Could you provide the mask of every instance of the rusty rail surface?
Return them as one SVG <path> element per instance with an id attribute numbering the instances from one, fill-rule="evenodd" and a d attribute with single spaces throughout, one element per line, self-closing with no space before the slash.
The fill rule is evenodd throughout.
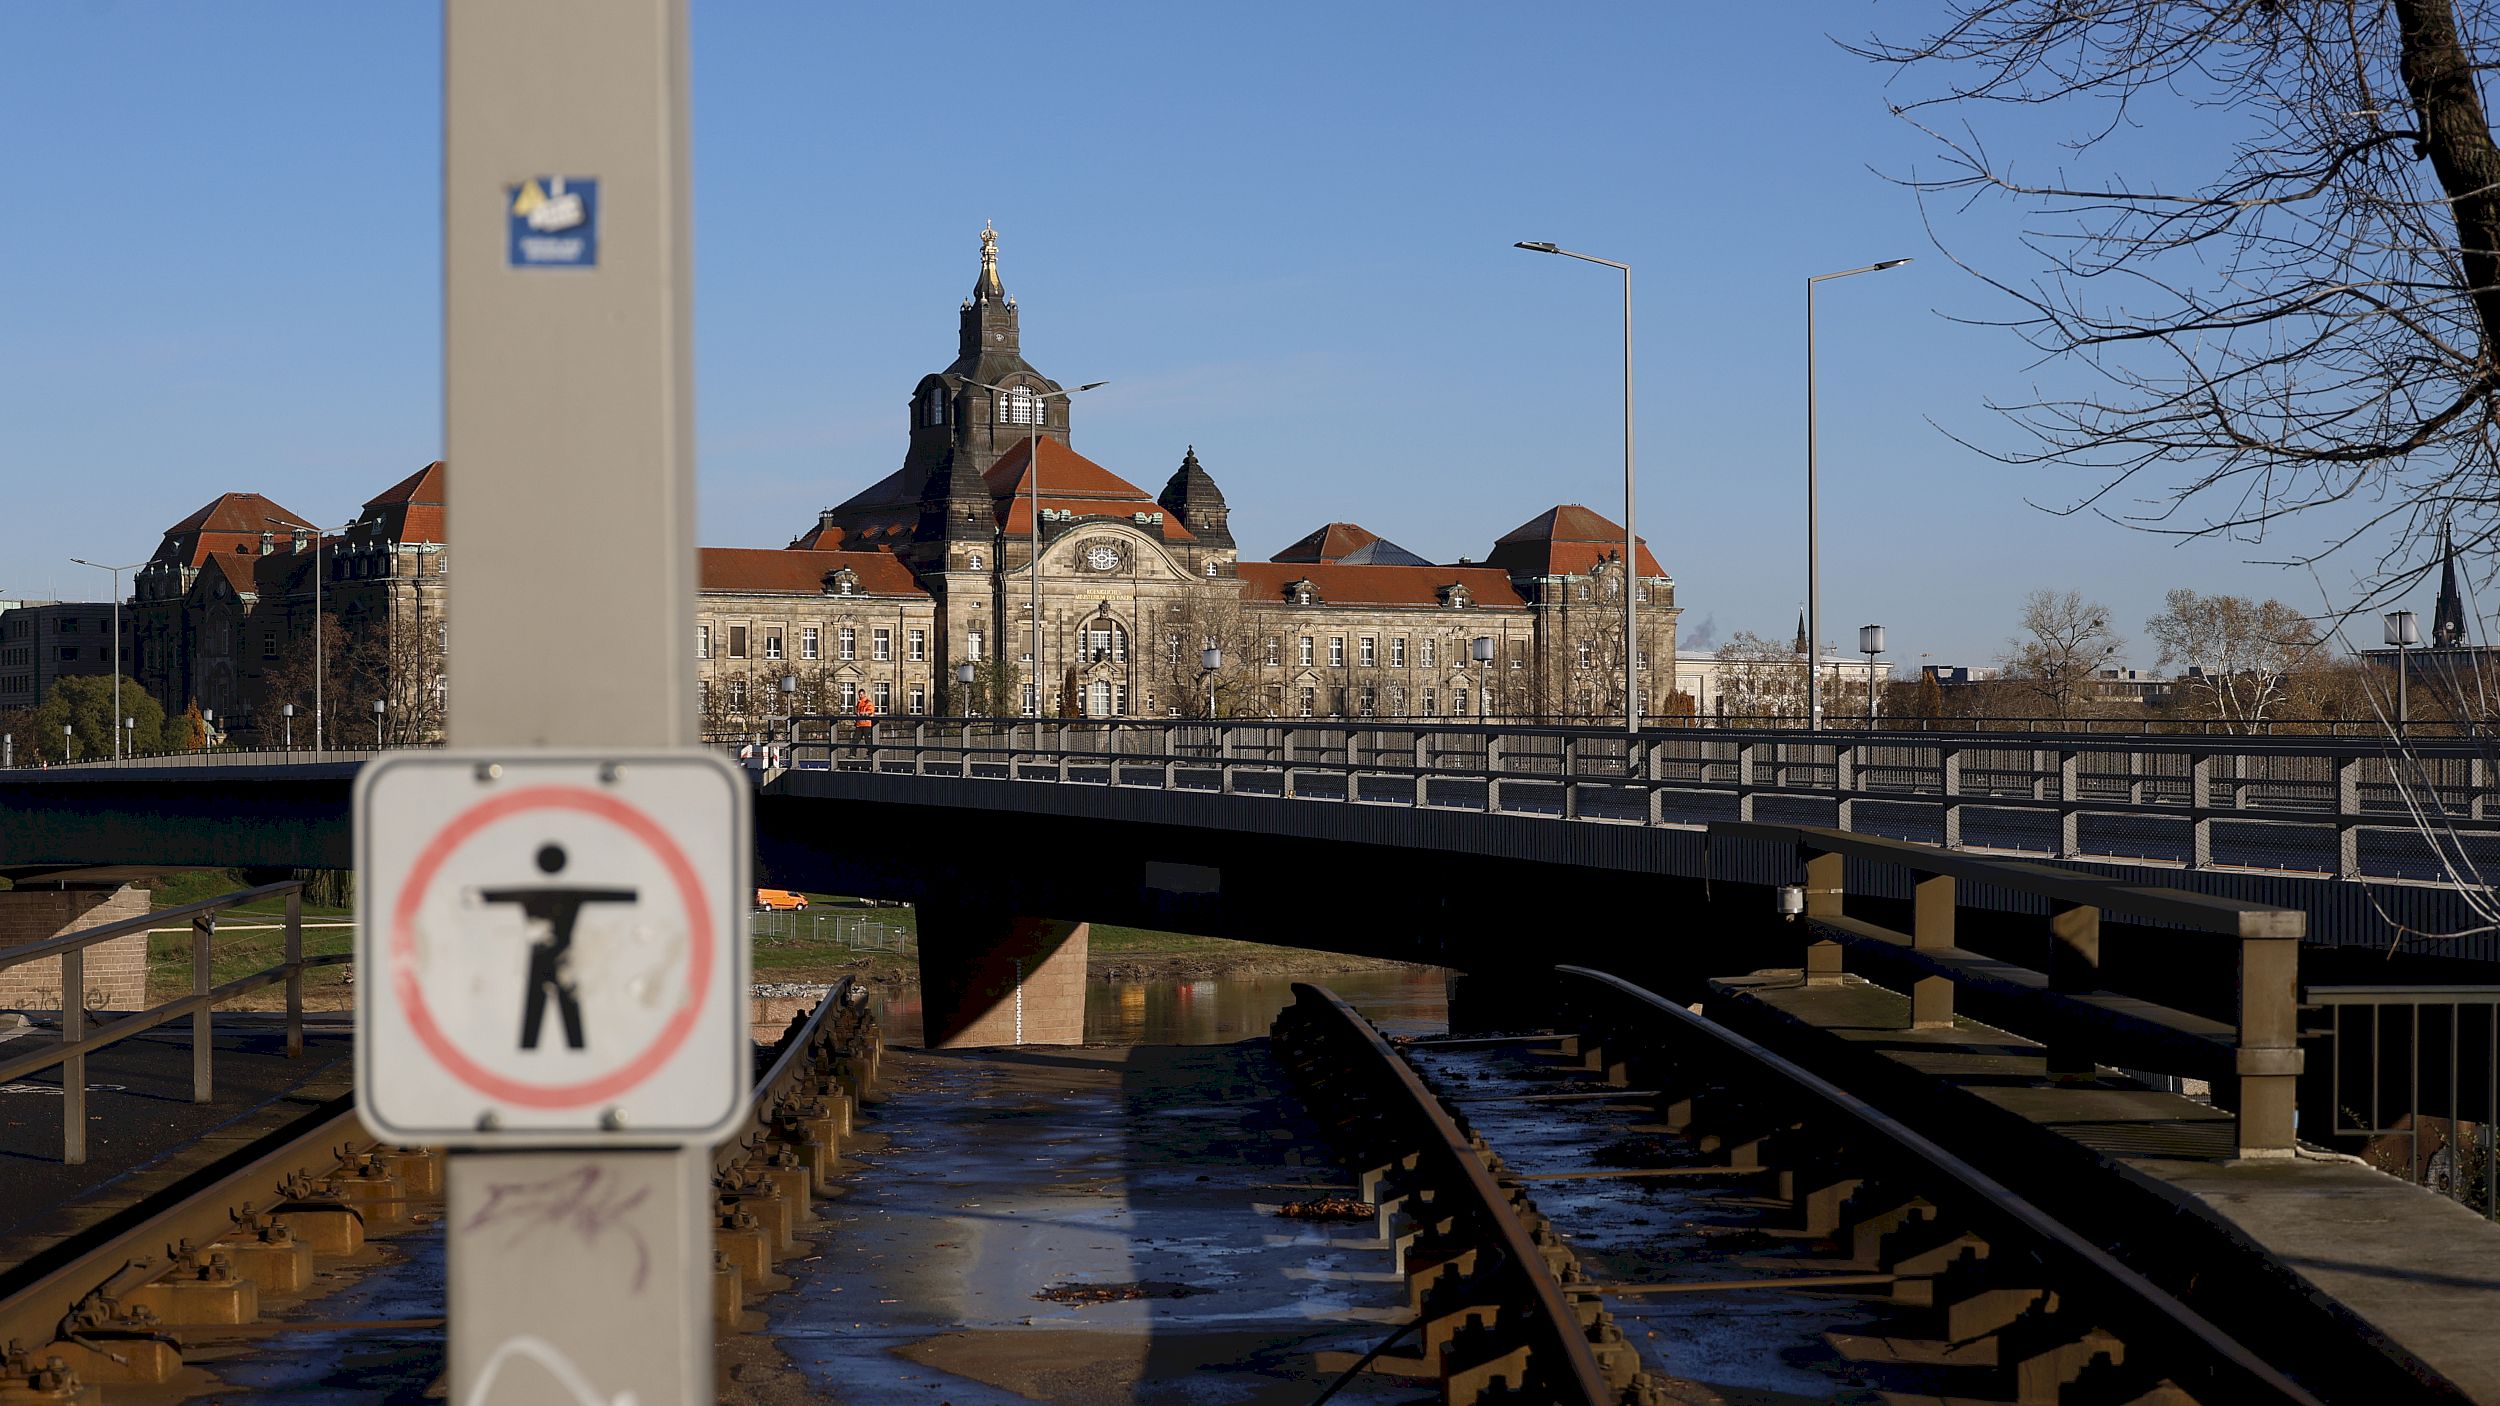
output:
<path id="1" fill-rule="evenodd" d="M 1485 1232 L 1490 1242 L 1477 1247 L 1476 1276 L 1509 1281 L 1502 1306 L 1524 1310 L 1523 1322 L 1502 1321 L 1528 1338 L 1524 1378 L 1507 1384 L 1518 1397 L 1579 1406 L 1612 1406 L 1624 1398 L 1624 1388 L 1609 1382 L 1607 1372 L 1554 1271 L 1473 1143 L 1416 1073 L 1354 1009 L 1324 987 L 1294 983 L 1295 1004 L 1278 1017 L 1279 1039 L 1323 1041 L 1337 1055 L 1330 1074 L 1360 1082 L 1377 1095 L 1377 1121 L 1399 1125 L 1412 1167 L 1395 1175 L 1462 1203 L 1445 1208 L 1435 1195 L 1424 1222 L 1468 1220 Z M 1453 1390 L 1452 1400 L 1470 1399 Z"/>
<path id="2" fill-rule="evenodd" d="M 303 1048 L 303 971 L 348 962 L 348 954 L 306 958 L 303 954 L 301 882 L 286 880 L 152 912 L 0 953 L 0 970 L 56 957 L 61 962 L 61 1037 L 13 1058 L 0 1058 L 0 1084 L 59 1067 L 63 1090 L 63 1162 L 74 1165 L 86 1162 L 86 1057 L 96 1051 L 185 1016 L 192 1018 L 193 1102 L 213 1101 L 213 1012 L 216 1006 L 253 991 L 282 982 L 286 985 L 286 1055 L 298 1058 Z M 87 1030 L 84 973 L 85 948 L 135 934 L 143 940 L 153 927 L 188 918 L 192 950 L 192 993 L 113 1020 L 91 1035 Z M 274 965 L 214 986 L 210 983 L 219 911 L 282 894 L 285 899 L 283 959 Z"/>
<path id="3" fill-rule="evenodd" d="M 1811 931 L 1804 978 L 1809 986 L 1841 982 L 1843 948 L 1863 954 L 1910 986 L 1912 1029 L 1946 1028 L 1954 1023 L 1957 986 L 1992 997 L 1991 1022 L 2048 1044 L 2051 1072 L 2090 1075 L 2097 1062 L 2211 1080 L 2220 1104 L 2235 1111 L 2238 1156 L 2288 1158 L 2295 1155 L 2296 1090 L 2304 1059 L 2298 1044 L 2298 961 L 2308 915 L 2299 911 L 2118 880 L 2041 864 L 1980 857 L 1883 838 L 1810 827 L 1719 822 L 1709 829 L 1710 841 L 1746 841 L 1792 847 L 1803 861 L 1805 881 L 1797 914 Z M 2180 941 L 2219 940 L 2238 943 L 2237 988 L 2229 999 L 2235 1019 L 2225 1022 L 2099 989 L 2103 915 L 2150 920 L 2184 932 Z M 1955 940 L 1958 882 L 1980 883 L 2049 900 L 2047 958 L 2039 970 L 1960 947 Z M 1844 913 L 1849 862 L 1907 870 L 1913 880 L 1913 931 L 1904 933 Z"/>
<path id="4" fill-rule="evenodd" d="M 1688 1053 L 1777 1087 L 1778 1094 L 1862 1135 L 1859 1144 L 1883 1148 L 1884 1159 L 1908 1169 L 1923 1192 L 1949 1202 L 1995 1232 L 2010 1231 L 2082 1286 L 2094 1305 L 2122 1320 L 2124 1330 L 2181 1356 L 2177 1366 L 2164 1357 L 2164 1368 L 2207 1404 L 2273 1402 L 2320 1406 L 2318 1399 L 2189 1306 L 2010 1189 L 1903 1122 L 1764 1047 L 1683 1006 L 1602 971 L 1560 965 L 1555 972 L 1605 1001 L 1611 1010 L 1628 1011 Z"/>

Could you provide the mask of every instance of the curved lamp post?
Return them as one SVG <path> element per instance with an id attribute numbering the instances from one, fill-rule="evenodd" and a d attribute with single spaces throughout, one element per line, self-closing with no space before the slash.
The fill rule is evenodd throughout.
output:
<path id="1" fill-rule="evenodd" d="M 1807 280 L 1806 372 L 1808 597 L 1807 601 L 1808 729 L 1813 730 L 1821 727 L 1819 604 L 1819 524 L 1816 461 L 1815 287 L 1821 282 L 1900 267 L 1913 261 L 1905 258 L 1882 261 L 1868 266 L 1811 276 Z"/>
<path id="2" fill-rule="evenodd" d="M 1638 557 L 1634 515 L 1635 498 L 1631 271 L 1628 264 L 1560 248 L 1551 242 L 1515 242 L 1514 247 L 1603 265 L 1621 271 L 1623 290 L 1623 388 L 1624 642 L 1624 706 L 1628 733 L 1638 733 L 1640 717 L 1637 680 L 1639 653 L 1637 638 Z"/>

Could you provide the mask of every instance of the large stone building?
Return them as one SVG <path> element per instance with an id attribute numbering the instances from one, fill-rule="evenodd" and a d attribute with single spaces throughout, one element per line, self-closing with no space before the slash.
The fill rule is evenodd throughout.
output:
<path id="1" fill-rule="evenodd" d="M 83 675 L 108 676 L 113 669 L 115 612 L 111 602 L 11 602 L 0 602 L 0 711 L 34 708 L 60 678 Z"/>
<path id="2" fill-rule="evenodd" d="M 1549 507 L 1497 539 L 1483 562 L 1437 565 L 1354 524 L 1327 523 L 1265 561 L 1241 560 L 1225 494 L 1191 445 L 1155 494 L 1079 453 L 1071 431 L 1072 395 L 1025 359 L 1019 306 L 1003 287 L 994 232 L 983 230 L 979 275 L 959 310 L 957 357 L 910 390 L 901 466 L 818 515 L 786 548 L 704 548 L 696 645 L 705 728 L 716 735 L 766 731 L 794 711 L 847 713 L 863 693 L 885 712 L 1164 715 L 1620 717 L 1623 591 L 1637 593 L 1643 671 L 1662 661 L 1643 707 L 1659 712 L 1674 685 L 1675 585 L 1644 545 L 1627 574 L 1619 525 L 1575 504 Z M 296 703 L 295 742 L 308 741 L 305 653 L 315 609 L 313 561 L 322 563 L 320 610 L 338 620 L 325 700 L 337 742 L 432 736 L 447 681 L 440 678 L 446 467 L 436 462 L 366 503 L 354 524 L 329 534 L 257 494 L 226 494 L 172 528 L 138 584 L 139 677 L 174 709 L 195 701 L 216 711 L 236 741 L 276 742 L 281 699 Z"/>

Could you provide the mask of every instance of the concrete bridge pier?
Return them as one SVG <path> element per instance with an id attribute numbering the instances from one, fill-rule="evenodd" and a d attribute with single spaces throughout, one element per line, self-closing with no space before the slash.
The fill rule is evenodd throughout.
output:
<path id="1" fill-rule="evenodd" d="M 947 902 L 922 902 L 917 909 L 924 1046 L 935 1049 L 1025 1045 L 1075 1045 L 1084 1039 L 1085 981 L 1090 939 L 1090 924 L 1012 914 L 997 909 Z"/>

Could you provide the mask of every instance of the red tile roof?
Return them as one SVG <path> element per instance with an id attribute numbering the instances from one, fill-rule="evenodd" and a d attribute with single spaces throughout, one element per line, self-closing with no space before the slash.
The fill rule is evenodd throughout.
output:
<path id="1" fill-rule="evenodd" d="M 268 530 L 287 536 L 287 528 L 267 521 L 274 516 L 284 523 L 314 527 L 299 516 L 257 493 L 233 492 L 222 494 L 199 510 L 168 528 L 152 560 L 177 561 L 186 566 L 199 567 L 214 556 L 231 555 L 237 546 L 247 546 L 257 554 L 261 532 Z"/>
<path id="2" fill-rule="evenodd" d="M 204 564 L 204 574 L 214 574 L 223 577 L 230 588 L 239 595 L 254 594 L 259 590 L 255 577 L 255 565 L 260 559 L 255 535 L 254 544 L 248 551 L 240 552 L 231 549 L 211 555 Z"/>
<path id="3" fill-rule="evenodd" d="M 1619 554 L 1623 541 L 1623 527 L 1584 506 L 1566 503 L 1550 509 L 1499 538 L 1487 562 L 1523 576 L 1583 575 L 1597 560 L 1605 559 L 1608 546 Z M 1643 538 L 1638 541 L 1638 570 L 1642 576 L 1666 576 Z"/>
<path id="4" fill-rule="evenodd" d="M 839 550 L 846 538 L 845 530 L 838 526 L 830 526 L 820 522 L 792 541 L 789 547 L 799 550 Z"/>
<path id="5" fill-rule="evenodd" d="M 364 503 L 365 508 L 374 508 L 406 502 L 419 502 L 441 507 L 445 502 L 445 464 L 438 459 Z"/>
<path id="6" fill-rule="evenodd" d="M 1478 607 L 1525 608 L 1505 571 L 1490 567 L 1336 565 L 1321 563 L 1240 563 L 1237 567 L 1246 599 L 1284 602 L 1293 583 L 1306 578 L 1316 586 L 1320 605 L 1444 607 L 1441 591 L 1454 584 L 1463 584 Z"/>
<path id="7" fill-rule="evenodd" d="M 1273 562 L 1331 562 L 1380 540 L 1376 534 L 1354 523 L 1331 522 L 1313 531 L 1270 558 Z"/>
<path id="8" fill-rule="evenodd" d="M 1135 512 L 1149 513 L 1149 525 L 1155 527 L 1165 542 L 1185 542 L 1195 540 L 1192 534 L 1161 506 L 1150 501 L 1110 501 L 1092 498 L 1064 498 L 1055 496 L 1046 490 L 1041 503 L 1046 512 L 1070 512 L 1079 517 L 1109 517 L 1129 522 L 1132 527 L 1140 526 L 1132 520 Z M 1008 503 L 1002 529 L 1009 538 L 1030 537 L 1033 507 L 1029 497 L 1018 497 Z M 1160 523 L 1151 522 L 1154 515 L 1163 517 Z"/>
<path id="9" fill-rule="evenodd" d="M 386 524 L 385 538 L 401 542 L 446 542 L 447 471 L 438 459 L 363 504 L 368 516 L 379 514 Z"/>
<path id="10" fill-rule="evenodd" d="M 1044 437 L 1040 441 L 1041 490 L 1045 498 L 1062 497 L 1153 501 L 1152 496 L 1060 442 Z M 984 474 L 984 481 L 994 496 L 1031 493 L 1024 473 L 1033 439 L 1018 442 Z"/>
<path id="11" fill-rule="evenodd" d="M 893 554 L 881 551 L 821 551 L 784 549 L 702 548 L 699 555 L 699 584 L 703 591 L 731 593 L 825 595 L 825 577 L 846 566 L 857 575 L 860 594 L 884 596 L 922 596 L 926 594 L 905 564 Z"/>

